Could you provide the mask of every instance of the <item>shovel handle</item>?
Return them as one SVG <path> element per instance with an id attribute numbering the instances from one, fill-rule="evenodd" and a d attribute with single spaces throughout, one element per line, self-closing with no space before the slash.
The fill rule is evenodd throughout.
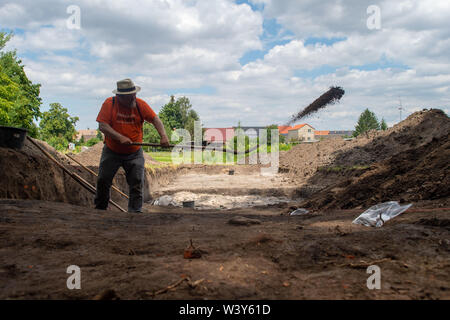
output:
<path id="1" fill-rule="evenodd" d="M 155 143 L 144 143 L 134 142 L 130 145 L 149 146 L 155 147 L 170 148 L 178 147 L 187 148 L 201 149 L 203 150 L 209 147 L 210 146 L 203 146 L 189 145 L 191 146 L 185 145 L 175 145 L 171 144 L 168 146 L 162 146 L 161 144 Z M 225 146 L 223 146 L 222 151 L 223 152 L 228 153 L 228 152 L 236 154 L 247 154 L 257 149 L 259 145 L 257 145 L 252 148 L 244 152 L 240 152 L 236 151 L 237 150 L 231 151 L 227 150 Z M 221 150 L 216 150 L 219 151 Z"/>

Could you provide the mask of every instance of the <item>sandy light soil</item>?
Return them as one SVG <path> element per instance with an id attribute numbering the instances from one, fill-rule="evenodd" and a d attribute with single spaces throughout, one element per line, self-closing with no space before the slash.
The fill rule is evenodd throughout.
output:
<path id="1" fill-rule="evenodd" d="M 298 201 L 302 200 L 299 194 L 301 189 L 295 185 L 295 183 L 284 174 L 276 174 L 269 176 L 262 174 L 258 168 L 250 166 L 248 171 L 240 171 L 236 172 L 233 168 L 233 175 L 228 174 L 230 169 L 222 169 L 223 173 L 209 173 L 195 172 L 179 175 L 164 187 L 160 188 L 153 193 L 157 204 L 160 198 L 164 204 L 164 199 L 171 199 L 171 205 L 178 206 L 182 206 L 184 201 L 195 201 L 195 209 L 228 209 L 270 205 L 278 203 L 287 203 L 294 199 Z"/>
<path id="2" fill-rule="evenodd" d="M 282 207 L 239 209 L 227 211 L 196 211 L 189 209 L 154 207 L 147 214 L 135 215 L 111 211 L 104 212 L 67 204 L 32 200 L 0 200 L 1 219 L 0 224 L 0 299 L 91 299 L 107 290 L 114 290 L 115 296 L 124 299 L 399 299 L 450 299 L 450 288 L 448 277 L 450 266 L 449 209 L 411 209 L 380 228 L 369 228 L 350 223 L 362 210 L 337 211 L 299 216 L 286 215 L 290 208 Z M 65 271 L 70 264 L 81 267 L 81 290 L 69 290 L 66 286 L 68 275 Z M 378 265 L 381 269 L 381 290 L 369 290 L 366 285 L 369 276 L 366 272 L 368 265 Z M 196 259 L 184 259 L 183 254 L 191 239 L 202 256 Z M 246 217 L 257 223 L 246 226 L 229 224 L 229 220 L 238 216 Z M 155 295 L 158 291 L 177 283 L 176 288 Z M 179 281 L 188 276 L 190 281 Z"/>

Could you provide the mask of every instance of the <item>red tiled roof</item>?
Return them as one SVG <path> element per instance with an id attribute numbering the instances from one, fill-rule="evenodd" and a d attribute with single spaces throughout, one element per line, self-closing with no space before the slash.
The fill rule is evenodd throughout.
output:
<path id="1" fill-rule="evenodd" d="M 281 134 L 285 133 L 287 134 L 287 130 L 290 130 L 288 129 L 292 127 L 288 126 L 278 126 L 279 133 Z M 284 132 L 285 130 L 286 132 Z"/>
<path id="2" fill-rule="evenodd" d="M 281 134 L 286 134 L 291 130 L 296 130 L 301 128 L 306 125 L 307 125 L 314 129 L 313 127 L 306 123 L 301 124 L 297 125 L 293 126 L 278 126 L 279 132 Z"/>
<path id="3" fill-rule="evenodd" d="M 329 135 L 329 130 L 324 130 L 326 131 L 314 131 L 314 134 L 317 135 Z"/>
<path id="4" fill-rule="evenodd" d="M 222 142 L 231 140 L 234 136 L 235 135 L 234 130 L 234 128 L 207 128 L 205 131 L 204 136 L 204 140 L 211 142 L 215 141 L 218 142 Z"/>

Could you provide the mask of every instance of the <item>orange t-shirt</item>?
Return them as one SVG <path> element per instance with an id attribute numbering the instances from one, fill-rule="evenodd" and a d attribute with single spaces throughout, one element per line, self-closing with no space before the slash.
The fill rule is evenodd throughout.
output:
<path id="1" fill-rule="evenodd" d="M 114 107 L 112 104 L 112 97 L 105 100 L 97 117 L 96 121 L 107 123 L 117 132 L 129 138 L 134 142 L 142 142 L 143 136 L 143 132 L 142 128 L 144 120 L 150 123 L 156 116 L 156 114 L 144 100 L 136 98 L 142 119 L 137 108 L 132 108 L 124 107 L 120 105 L 117 98 L 115 98 Z M 117 141 L 105 135 L 105 142 L 108 148 L 115 152 L 122 154 L 128 154 L 133 153 L 139 150 L 141 146 L 127 145 L 121 144 Z"/>

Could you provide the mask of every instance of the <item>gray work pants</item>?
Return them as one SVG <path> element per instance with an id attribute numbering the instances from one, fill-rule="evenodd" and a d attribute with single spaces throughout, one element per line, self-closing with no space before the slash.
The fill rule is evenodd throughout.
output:
<path id="1" fill-rule="evenodd" d="M 136 152 L 131 154 L 118 154 L 109 149 L 105 144 L 102 151 L 97 182 L 97 190 L 94 202 L 96 206 L 96 209 L 106 210 L 110 197 L 110 190 L 113 179 L 118 170 L 122 166 L 124 169 L 126 174 L 126 178 L 129 188 L 129 193 L 128 212 L 142 212 L 144 175 L 145 165 L 144 167 L 145 162 L 142 148 Z"/>

